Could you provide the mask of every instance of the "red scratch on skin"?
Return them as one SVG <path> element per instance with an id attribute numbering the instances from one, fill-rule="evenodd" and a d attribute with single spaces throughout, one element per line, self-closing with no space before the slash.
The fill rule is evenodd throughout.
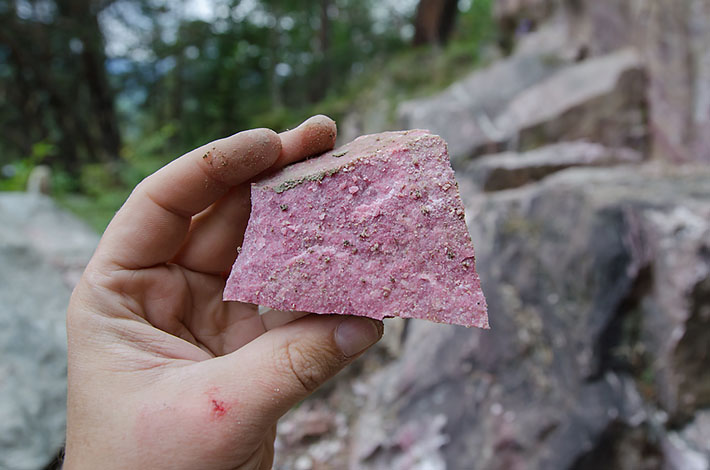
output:
<path id="1" fill-rule="evenodd" d="M 209 409 L 210 415 L 212 419 L 219 419 L 226 415 L 231 407 L 224 401 L 219 399 L 219 393 L 220 391 L 218 387 L 210 387 L 205 393 L 209 401 Z"/>
<path id="2" fill-rule="evenodd" d="M 212 411 L 213 415 L 217 418 L 219 418 L 223 416 L 227 413 L 227 407 L 224 402 L 216 400 L 217 399 L 213 399 L 211 400 L 212 406 Z"/>

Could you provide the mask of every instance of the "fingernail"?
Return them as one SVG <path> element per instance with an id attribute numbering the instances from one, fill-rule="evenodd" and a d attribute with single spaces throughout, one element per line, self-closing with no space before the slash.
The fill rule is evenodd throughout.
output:
<path id="1" fill-rule="evenodd" d="M 337 345 L 346 357 L 350 357 L 358 354 L 379 340 L 381 333 L 375 322 L 366 318 L 351 317 L 343 320 L 336 329 L 335 334 L 335 340 Z"/>

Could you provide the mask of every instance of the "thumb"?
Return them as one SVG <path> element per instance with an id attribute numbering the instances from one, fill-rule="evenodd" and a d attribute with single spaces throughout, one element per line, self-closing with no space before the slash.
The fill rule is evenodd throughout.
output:
<path id="1" fill-rule="evenodd" d="M 313 314 L 274 329 L 267 332 L 233 353 L 210 361 L 212 381 L 217 382 L 225 389 L 237 394 L 244 410 L 249 412 L 252 421 L 269 427 L 294 405 L 303 399 L 380 339 L 383 333 L 383 322 L 361 317 L 336 315 L 317 315 Z"/>

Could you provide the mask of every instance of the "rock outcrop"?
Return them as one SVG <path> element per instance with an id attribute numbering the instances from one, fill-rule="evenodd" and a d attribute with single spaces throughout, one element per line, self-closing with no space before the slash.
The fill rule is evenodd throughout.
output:
<path id="1" fill-rule="evenodd" d="M 472 74 L 441 93 L 428 98 L 404 102 L 398 108 L 400 127 L 428 129 L 441 136 L 447 141 L 452 162 L 455 168 L 473 156 L 498 150 L 506 135 L 494 123 L 512 100 L 525 90 L 547 78 L 567 65 L 561 57 L 559 42 L 559 31 L 551 29 L 537 34 L 529 40 L 530 47 L 523 47 L 519 53 Z"/>
<path id="2" fill-rule="evenodd" d="M 446 138 L 467 209 L 466 218 L 477 249 L 477 265 L 488 302 L 492 331 L 485 332 L 410 321 L 387 326 L 385 343 L 360 360 L 361 375 L 346 373 L 318 399 L 330 413 L 342 412 L 337 433 L 350 443 L 336 448 L 331 436 L 297 442 L 280 435 L 282 455 L 274 468 L 293 468 L 301 457 L 319 468 L 381 469 L 572 470 L 621 469 L 710 470 L 710 428 L 710 166 L 710 114 L 710 3 L 699 0 L 500 0 L 495 10 L 513 53 L 431 97 L 402 103 L 397 111 L 402 128 L 427 128 Z M 304 419 L 290 414 L 287 423 Z"/>
<path id="3" fill-rule="evenodd" d="M 610 166 L 641 163 L 643 158 L 641 153 L 627 148 L 610 148 L 597 144 L 579 141 L 553 144 L 524 153 L 509 152 L 485 156 L 472 161 L 460 174 L 461 185 L 472 184 L 484 191 L 495 191 L 519 187 L 542 179 L 554 173 L 567 168 L 583 166 Z"/>
<path id="4" fill-rule="evenodd" d="M 358 417 L 352 443 L 351 469 L 411 468 L 541 469 L 654 468 L 695 458 L 707 465 L 710 455 L 698 449 L 697 435 L 707 424 L 701 414 L 693 421 L 694 412 L 710 405 L 710 370 L 704 364 L 709 341 L 710 241 L 710 170 L 706 168 L 665 172 L 653 167 L 605 169 L 568 169 L 536 185 L 490 194 L 472 193 L 468 199 L 470 228 L 480 247 L 477 254 L 491 315 L 491 333 L 412 322 L 401 357 L 371 378 L 367 403 Z M 681 435 L 672 430 L 690 424 L 694 425 Z"/>
<path id="5" fill-rule="evenodd" d="M 387 328 L 385 340 L 400 347 L 378 347 L 340 377 L 313 402 L 287 416 L 280 437 L 276 468 L 345 468 L 358 469 L 570 469 L 707 469 L 710 465 L 710 449 L 707 442 L 710 371 L 706 366 L 710 334 L 710 167 L 675 168 L 646 164 L 611 168 L 571 168 L 518 188 L 495 192 L 467 191 L 468 185 L 461 184 L 470 230 L 479 247 L 477 255 L 491 316 L 491 332 L 411 321 L 397 323 L 402 329 Z M 318 416 L 338 416 L 336 429 L 305 439 L 298 430 Z"/>
<path id="6" fill-rule="evenodd" d="M 499 146 L 527 150 L 552 142 L 584 139 L 613 147 L 629 147 L 642 151 L 646 151 L 646 82 L 644 70 L 637 54 L 630 48 L 610 54 L 581 62 L 563 69 L 546 79 L 526 89 L 513 98 L 505 109 L 494 121 L 494 126 L 501 133 L 498 142 Z"/>
<path id="7" fill-rule="evenodd" d="M 515 44 L 515 52 L 507 61 L 518 60 L 522 44 L 554 29 L 563 37 L 551 56 L 548 50 L 540 56 L 555 57 L 575 57 L 579 61 L 593 60 L 631 46 L 635 49 L 647 76 L 645 88 L 646 105 L 641 110 L 648 123 L 646 130 L 651 157 L 673 162 L 710 162 L 710 47 L 710 2 L 703 0 L 650 0 L 635 2 L 624 0 L 501 0 L 496 2 L 496 15 L 508 43 Z M 484 130 L 488 123 L 479 110 L 478 100 L 470 100 L 459 92 L 459 100 L 446 100 L 455 95 L 450 91 L 462 85 L 454 85 L 452 89 L 436 97 L 404 104 L 400 111 L 402 126 L 416 121 L 418 127 L 428 127 L 446 137 L 448 128 L 459 122 L 475 143 L 481 140 L 472 129 L 482 127 L 475 122 L 482 122 Z M 457 131 L 450 131 L 453 142 L 453 155 L 464 159 L 473 156 L 471 144 L 455 139 Z M 538 69 L 531 68 L 530 77 L 514 77 L 525 89 L 539 78 Z M 476 85 L 492 95 L 505 94 L 508 89 L 498 92 L 496 80 Z M 425 104 L 438 101 L 450 103 L 439 110 L 428 108 L 428 119 Z M 546 107 L 532 106 L 531 112 L 545 111 Z M 476 98 L 478 92 L 469 89 L 471 97 Z M 449 109 L 456 103 L 457 109 Z M 632 133 L 635 138 L 642 137 Z"/>
<path id="8" fill-rule="evenodd" d="M 646 90 L 647 86 L 646 74 L 639 57 L 633 50 L 627 49 L 589 60 L 576 63 L 565 58 L 569 51 L 561 48 L 537 49 L 524 44 L 518 53 L 503 61 L 476 73 L 434 97 L 402 103 L 398 111 L 402 127 L 427 128 L 445 138 L 449 144 L 453 165 L 459 169 L 469 160 L 478 156 L 505 150 L 529 150 L 547 143 L 582 139 L 612 147 L 628 147 L 645 153 L 648 145 Z M 535 43 L 544 43 L 545 34 L 556 38 L 557 28 L 536 33 Z"/>
<path id="9" fill-rule="evenodd" d="M 628 46 L 635 47 L 642 59 L 648 73 L 649 127 L 653 157 L 675 162 L 710 162 L 710 50 L 707 46 L 710 42 L 710 2 L 703 0 L 648 0 L 640 1 L 616 0 L 502 0 L 496 3 L 496 12 L 504 30 L 511 36 L 527 30 L 519 26 L 530 24 L 543 28 L 552 23 L 567 30 L 566 43 L 592 57 L 606 54 Z"/>
<path id="10" fill-rule="evenodd" d="M 99 240 L 97 235 L 82 223 L 56 206 L 48 197 L 37 194 L 0 193 L 0 317 L 0 449 L 0 467 L 16 470 L 44 469 L 62 447 L 64 439 L 66 395 L 66 347 L 65 314 L 71 290 Z"/>

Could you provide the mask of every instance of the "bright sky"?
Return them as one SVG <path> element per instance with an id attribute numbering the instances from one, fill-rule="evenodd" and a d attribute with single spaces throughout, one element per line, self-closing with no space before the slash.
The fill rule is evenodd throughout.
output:
<path id="1" fill-rule="evenodd" d="M 141 13 L 129 3 L 118 1 L 102 13 L 100 20 L 106 36 L 108 57 L 124 56 L 131 49 L 134 60 L 150 60 L 148 50 L 140 51 L 141 38 L 136 33 L 135 28 L 148 28 L 147 18 L 143 17 Z M 173 33 L 169 18 L 183 15 L 188 18 L 200 19 L 207 22 L 213 23 L 230 16 L 237 21 L 252 16 L 259 11 L 259 2 L 255 0 L 242 0 L 236 8 L 231 11 L 219 0 L 185 0 L 182 7 L 185 11 L 179 12 L 179 3 L 168 0 L 153 0 L 153 4 L 165 6 L 176 15 L 164 15 L 166 22 L 163 26 L 168 40 Z M 418 0 L 382 0 L 377 2 L 373 14 L 375 20 L 386 17 L 391 12 L 400 15 L 408 15 L 414 11 Z M 127 28 L 126 23 L 132 25 Z"/>
<path id="2" fill-rule="evenodd" d="M 214 2 L 211 0 L 189 0 L 186 5 L 186 14 L 190 16 L 208 21 L 213 19 L 213 15 L 214 9 L 212 3 Z"/>
<path id="3" fill-rule="evenodd" d="M 190 16 L 208 21 L 214 19 L 214 0 L 186 0 L 186 13 Z M 417 4 L 418 0 L 383 0 L 377 4 L 385 9 L 389 9 L 401 14 L 411 12 Z M 254 0 L 244 0 L 241 4 L 248 4 L 247 9 L 252 10 L 256 3 Z"/>

